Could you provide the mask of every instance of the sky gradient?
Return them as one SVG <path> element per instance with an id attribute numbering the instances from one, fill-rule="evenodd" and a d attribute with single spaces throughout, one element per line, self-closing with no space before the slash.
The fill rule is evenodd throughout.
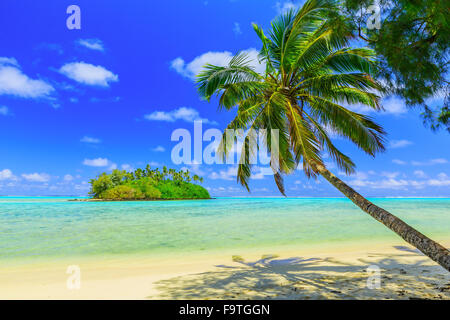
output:
<path id="1" fill-rule="evenodd" d="M 142 167 L 151 162 L 152 166 L 185 167 L 171 163 L 171 150 L 177 143 L 171 141 L 171 134 L 177 127 L 193 131 L 193 120 L 203 119 L 203 129 L 214 128 L 222 130 L 234 116 L 234 112 L 218 112 L 216 99 L 209 103 L 199 99 L 193 79 L 204 63 L 225 64 L 237 51 L 245 51 L 254 58 L 260 48 L 258 39 L 251 26 L 253 21 L 266 28 L 277 14 L 296 3 L 261 0 L 185 1 L 158 2 L 152 1 L 55 1 L 5 0 L 0 3 L 0 102 L 0 195 L 86 195 L 89 189 L 88 180 L 99 173 L 116 168 L 128 169 Z M 387 150 L 374 159 L 364 154 L 346 140 L 335 138 L 335 143 L 357 163 L 357 174 L 347 177 L 333 166 L 329 168 L 363 194 L 369 196 L 450 197 L 450 135 L 444 131 L 434 133 L 424 127 L 418 111 L 406 109 L 401 100 L 393 96 L 383 99 L 384 113 L 370 113 L 388 132 Z M 219 165 L 188 165 L 189 169 L 205 178 L 204 184 L 213 196 L 280 196 L 272 177 L 258 175 L 251 182 L 251 195 L 235 182 L 235 166 Z M 287 196 L 341 196 L 324 179 L 310 180 L 299 170 L 285 179 Z M 75 3 L 81 8 L 81 30 L 69 30 L 66 26 L 66 8 Z M 437 97 L 430 103 L 437 104 L 442 100 Z M 354 110 L 369 112 L 355 105 Z"/>

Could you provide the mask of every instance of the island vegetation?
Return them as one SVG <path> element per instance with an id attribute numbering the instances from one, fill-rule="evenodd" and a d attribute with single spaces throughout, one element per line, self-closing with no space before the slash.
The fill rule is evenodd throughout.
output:
<path id="1" fill-rule="evenodd" d="M 152 170 L 149 164 L 145 169 L 137 169 L 131 172 L 124 170 L 113 170 L 111 174 L 103 173 L 90 180 L 91 188 L 89 195 L 94 199 L 113 201 L 118 200 L 164 200 L 187 199 L 210 199 L 209 192 L 198 183 L 203 183 L 203 178 L 196 175 L 191 175 L 189 171 L 170 169 L 164 166 L 161 171 L 157 168 Z"/>

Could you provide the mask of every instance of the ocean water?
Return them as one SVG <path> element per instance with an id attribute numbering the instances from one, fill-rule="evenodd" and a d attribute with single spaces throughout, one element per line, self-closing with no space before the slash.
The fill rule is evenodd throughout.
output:
<path id="1" fill-rule="evenodd" d="M 92 257 L 99 256 L 137 254 L 150 255 L 205 252 L 235 249 L 245 249 L 291 245 L 308 246 L 324 243 L 341 243 L 398 239 L 396 235 L 359 209 L 347 199 L 325 198 L 221 198 L 213 200 L 134 202 L 70 202 L 68 198 L 52 198 L 0 197 L 0 262 L 28 259 L 50 259 L 79 256 Z M 375 203 L 391 212 L 434 239 L 450 239 L 450 199 L 370 199 Z"/>

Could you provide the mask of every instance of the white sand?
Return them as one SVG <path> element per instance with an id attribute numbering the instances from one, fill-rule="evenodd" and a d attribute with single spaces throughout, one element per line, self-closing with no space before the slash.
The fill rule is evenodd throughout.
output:
<path id="1" fill-rule="evenodd" d="M 416 298 L 439 299 L 450 299 L 450 273 L 400 241 L 389 245 L 384 244 L 347 247 L 317 248 L 282 251 L 278 252 L 272 248 L 270 251 L 234 252 L 241 255 L 233 258 L 230 253 L 189 255 L 167 258 L 132 257 L 111 259 L 70 260 L 0 267 L 0 299 L 267 299 L 405 299 Z M 81 288 L 72 290 L 67 289 L 67 280 L 70 275 L 66 273 L 68 265 L 79 265 L 81 272 Z M 369 274 L 366 270 L 371 264 L 380 267 L 381 289 L 371 289 L 366 286 Z M 276 255 L 262 258 L 262 253 Z M 444 245 L 450 246 L 450 241 L 445 241 Z M 400 249 L 392 246 L 403 246 Z"/>

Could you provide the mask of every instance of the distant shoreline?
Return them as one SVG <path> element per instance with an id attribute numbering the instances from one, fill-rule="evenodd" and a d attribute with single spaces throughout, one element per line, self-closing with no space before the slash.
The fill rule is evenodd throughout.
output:
<path id="1" fill-rule="evenodd" d="M 273 195 L 274 196 L 225 196 L 213 197 L 209 198 L 210 199 L 227 198 L 232 198 L 234 199 L 239 198 L 246 199 L 250 198 L 259 199 L 349 199 L 345 197 L 329 197 L 325 196 L 321 197 L 303 196 L 290 196 L 286 197 Z M 0 198 L 85 198 L 83 199 L 73 199 L 77 201 L 84 200 L 89 200 L 88 196 L 78 195 L 33 195 L 0 195 Z M 395 197 L 369 196 L 368 199 L 418 199 L 450 199 L 450 196 L 441 196 L 423 197 L 419 196 L 403 197 Z M 166 200 L 164 199 L 159 199 L 155 200 L 128 200 L 131 201 L 151 201 Z M 189 199 L 166 199 L 169 200 L 191 200 Z M 197 199 L 200 200 L 208 199 L 208 198 L 202 199 Z"/>
<path id="2" fill-rule="evenodd" d="M 104 199 L 70 199 L 66 201 L 77 202 L 144 202 L 165 201 L 172 201 L 193 200 L 214 200 L 217 198 L 194 198 L 190 199 L 182 198 L 178 198 L 176 199 L 132 199 L 128 200 L 122 199 L 113 200 L 115 199 L 110 200 Z"/>

